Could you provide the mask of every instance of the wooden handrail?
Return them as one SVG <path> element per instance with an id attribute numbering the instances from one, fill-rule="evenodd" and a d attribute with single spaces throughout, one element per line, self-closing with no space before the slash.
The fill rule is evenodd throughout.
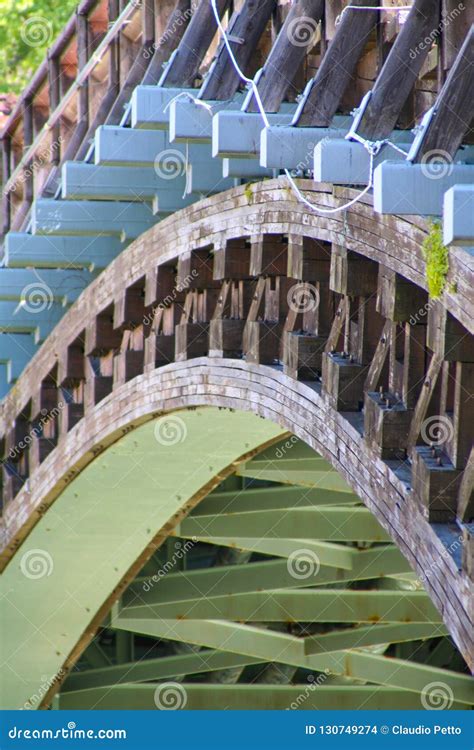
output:
<path id="1" fill-rule="evenodd" d="M 129 17 L 139 10 L 135 0 L 131 0 L 113 24 L 87 63 L 79 72 L 75 80 L 63 97 L 59 105 L 50 116 L 28 150 L 23 156 L 4 187 L 5 193 L 11 190 L 22 171 L 34 158 L 38 151 L 44 138 L 57 123 L 73 97 L 84 83 L 101 59 L 103 54 L 107 51 L 109 45 L 116 37 Z"/>

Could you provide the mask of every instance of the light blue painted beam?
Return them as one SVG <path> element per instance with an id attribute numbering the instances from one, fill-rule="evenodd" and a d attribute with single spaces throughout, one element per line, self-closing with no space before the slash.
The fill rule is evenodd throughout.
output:
<path id="1" fill-rule="evenodd" d="M 68 162 L 63 165 L 62 174 L 62 198 L 70 200 L 88 199 L 93 200 L 109 200 L 138 202 L 143 201 L 151 201 L 158 190 L 170 190 L 170 180 L 164 176 L 160 176 L 153 167 L 139 167 L 129 166 L 125 167 L 96 165 L 79 162 Z M 185 182 L 184 177 L 178 177 L 172 181 L 172 190 L 184 192 Z"/>
<path id="2" fill-rule="evenodd" d="M 351 123 L 351 118 L 334 118 L 334 127 L 326 128 L 300 128 L 289 125 L 273 125 L 269 128 L 261 129 L 260 158 L 260 164 L 265 167 L 278 169 L 301 170 L 312 170 L 313 166 L 315 145 L 326 139 L 344 137 Z"/>
<path id="3" fill-rule="evenodd" d="M 230 189 L 234 187 L 236 183 L 234 178 L 224 178 L 222 172 L 222 162 L 218 159 L 214 159 L 209 155 L 208 161 L 199 161 L 192 158 L 187 167 L 187 193 L 194 193 L 210 195 Z"/>
<path id="4" fill-rule="evenodd" d="M 212 143 L 212 155 L 230 158 L 258 158 L 260 151 L 260 135 L 265 126 L 260 113 L 250 113 L 239 111 L 220 111 L 213 118 Z M 288 106 L 281 113 L 268 115 L 268 119 L 271 125 L 290 125 L 293 116 L 288 112 Z"/>
<path id="5" fill-rule="evenodd" d="M 32 235 L 20 232 L 9 232 L 5 238 L 5 265 L 14 268 L 23 268 L 31 266 L 38 268 L 94 268 L 102 271 L 127 245 L 114 237 L 86 237 L 46 236 Z"/>
<path id="6" fill-rule="evenodd" d="M 169 148 L 169 141 L 166 132 L 146 131 L 134 130 L 129 128 L 106 126 L 101 126 L 95 132 L 95 163 L 110 166 L 153 166 L 158 155 Z"/>
<path id="7" fill-rule="evenodd" d="M 258 161 L 254 159 L 237 159 L 223 158 L 223 177 L 229 177 L 245 179 L 257 179 L 272 178 L 276 176 L 275 170 L 266 168 L 259 165 Z"/>
<path id="8" fill-rule="evenodd" d="M 8 379 L 7 370 L 8 372 L 8 366 L 0 362 L 0 401 L 2 401 L 8 393 L 10 389 L 10 385 Z"/>
<path id="9" fill-rule="evenodd" d="M 239 110 L 242 104 L 243 98 L 241 94 L 230 101 L 205 101 L 182 98 L 172 102 L 169 108 L 169 134 L 171 143 L 183 143 L 187 142 L 198 143 L 212 143 L 212 121 L 214 114 L 220 111 Z"/>
<path id="10" fill-rule="evenodd" d="M 374 170 L 374 208 L 376 212 L 385 214 L 441 216 L 443 211 L 443 201 L 445 192 L 457 184 L 470 184 L 474 182 L 474 165 L 462 165 L 445 162 L 436 165 L 432 164 L 414 164 L 407 162 L 385 161 Z"/>
<path id="11" fill-rule="evenodd" d="M 114 235 L 131 239 L 137 237 L 156 223 L 164 215 L 154 216 L 150 205 L 121 202 L 86 201 L 65 201 L 45 199 L 40 199 L 33 202 L 32 213 L 32 230 L 34 234 L 80 235 L 87 236 L 100 234 L 105 235 Z"/>
<path id="12" fill-rule="evenodd" d="M 66 307 L 54 302 L 50 303 L 43 309 L 39 309 L 35 312 L 31 312 L 27 307 L 13 301 L 0 301 L 0 333 L 33 333 L 35 343 L 39 343 L 45 340 L 51 331 L 63 316 L 66 311 Z"/>
<path id="13" fill-rule="evenodd" d="M 317 144 L 314 151 L 314 181 L 319 182 L 330 182 L 335 184 L 356 185 L 367 185 L 370 177 L 370 156 L 368 151 L 362 144 L 338 138 L 339 139 L 325 139 Z M 387 159 L 394 161 L 400 161 L 405 159 L 405 155 L 395 150 L 386 144 L 374 159 L 375 167 Z M 399 145 L 407 154 L 410 143 Z"/>
<path id="14" fill-rule="evenodd" d="M 167 88 L 156 86 L 137 86 L 133 92 L 131 102 L 131 120 L 132 128 L 168 130 L 170 111 L 169 105 L 172 100 L 184 93 L 188 93 L 195 96 L 197 92 L 195 89 L 187 89 Z"/>
<path id="15" fill-rule="evenodd" d="M 466 185 L 461 185 L 457 184 L 446 192 L 444 196 L 443 215 L 443 227 L 444 243 L 447 247 L 452 244 L 457 245 L 474 246 L 474 184 Z"/>
<path id="16" fill-rule="evenodd" d="M 30 269 L 0 268 L 0 300 L 20 300 L 26 298 L 32 298 L 36 292 L 38 299 L 45 298 L 66 300 L 70 302 L 75 301 L 82 292 L 98 274 L 97 270 L 92 273 L 88 270 L 68 269 L 57 270 L 53 269 L 42 269 L 38 271 Z"/>
<path id="17" fill-rule="evenodd" d="M 182 190 L 175 190 L 173 181 L 173 187 L 167 190 L 165 189 L 161 190 L 155 194 L 152 205 L 153 210 L 156 214 L 166 212 L 174 212 L 193 204 L 199 199 L 199 195 L 193 193 L 189 194 L 186 192 L 186 181 L 183 179 L 183 186 Z"/>
<path id="18" fill-rule="evenodd" d="M 6 365 L 6 376 L 7 382 L 11 384 L 16 381 L 25 367 L 35 354 L 39 348 L 31 334 L 23 333 L 14 334 L 6 333 L 0 333 L 0 363 Z"/>

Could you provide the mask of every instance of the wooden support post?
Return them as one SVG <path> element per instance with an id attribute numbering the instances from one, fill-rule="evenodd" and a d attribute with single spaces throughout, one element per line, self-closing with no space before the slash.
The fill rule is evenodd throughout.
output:
<path id="1" fill-rule="evenodd" d="M 457 516 L 460 521 L 468 523 L 474 520 L 474 447 L 472 447 L 469 456 L 462 478 L 459 493 L 457 507 Z"/>
<path id="2" fill-rule="evenodd" d="M 214 256 L 213 279 L 221 281 L 227 279 L 237 280 L 250 278 L 250 242 L 245 239 L 232 239 L 226 241 L 223 247 L 214 247 Z"/>
<path id="3" fill-rule="evenodd" d="M 217 30 L 215 17 L 209 0 L 200 0 L 198 7 L 194 12 L 191 20 L 180 42 L 177 53 L 172 62 L 166 70 L 161 81 L 162 85 L 169 87 L 192 87 L 199 72 L 200 66 Z M 217 0 L 216 5 L 221 18 L 229 6 L 231 0 Z"/>
<path id="4" fill-rule="evenodd" d="M 114 314 L 112 305 L 97 316 L 93 324 L 86 329 L 85 342 L 86 370 L 85 403 L 86 407 L 95 405 L 112 392 L 113 385 L 113 364 L 114 352 L 120 348 L 122 341 L 122 332 L 114 328 L 113 322 Z"/>
<path id="5" fill-rule="evenodd" d="M 249 74 L 248 68 L 266 26 L 276 5 L 275 0 L 246 0 L 241 10 L 233 14 L 227 30 L 229 38 L 237 41 L 230 41 L 230 45 L 239 66 L 244 73 Z M 215 59 L 199 93 L 200 99 L 215 100 L 226 100 L 232 98 L 241 84 L 241 80 L 230 57 L 225 43 L 222 39 Z"/>
<path id="6" fill-rule="evenodd" d="M 328 48 L 319 68 L 308 96 L 302 109 L 297 125 L 302 126 L 325 127 L 329 126 L 345 91 L 350 83 L 354 78 L 354 73 L 357 63 L 372 32 L 375 28 L 378 16 L 378 11 L 355 11 L 347 10 L 344 15 Z M 353 0 L 352 5 L 379 6 L 378 0 Z"/>
<path id="7" fill-rule="evenodd" d="M 394 128 L 404 105 L 414 85 L 429 51 L 429 46 L 425 40 L 439 27 L 440 9 L 440 0 L 416 0 L 399 34 L 377 79 L 365 112 L 357 129 L 358 134 L 369 140 L 376 140 L 388 137 Z"/>
<path id="8" fill-rule="evenodd" d="M 415 161 L 419 163 L 427 160 L 432 152 L 444 151 L 447 155 L 453 158 L 461 145 L 464 137 L 469 128 L 474 117 L 474 98 L 472 94 L 472 71 L 474 64 L 474 26 L 472 26 L 465 39 L 461 49 L 436 100 L 434 114 L 423 138 L 417 153 Z"/>
<path id="9" fill-rule="evenodd" d="M 11 171 L 11 136 L 5 135 L 2 140 L 2 177 L 3 185 L 6 185 L 10 177 Z M 11 192 L 9 191 L 2 194 L 2 234 L 6 234 L 10 228 L 11 222 Z"/>
<path id="10" fill-rule="evenodd" d="M 50 112 L 54 112 L 60 104 L 60 69 L 59 58 L 56 56 L 48 56 L 48 80 L 49 106 Z M 60 119 L 54 125 L 51 131 L 52 146 L 50 158 L 52 165 L 57 167 L 61 160 L 60 138 L 61 130 Z"/>
<path id="11" fill-rule="evenodd" d="M 263 106 L 267 112 L 277 112 L 287 92 L 291 88 L 294 77 L 306 55 L 314 45 L 316 28 L 324 13 L 324 0 L 300 0 L 291 5 L 289 12 L 265 63 L 258 87 Z M 248 112 L 258 112 L 258 106 L 253 96 L 247 108 Z"/>
<path id="12" fill-rule="evenodd" d="M 84 393 L 85 371 L 84 338 L 83 334 L 67 347 L 58 361 L 58 386 L 62 395 L 61 400 L 63 404 L 59 417 L 59 438 L 71 430 L 84 416 Z"/>
<path id="13" fill-rule="evenodd" d="M 263 235 L 261 236 L 253 236 L 251 240 L 250 275 L 255 276 L 265 275 L 268 276 L 285 276 L 287 269 L 287 254 L 288 246 L 284 235 Z"/>
<path id="14" fill-rule="evenodd" d="M 161 37 L 155 41 L 151 60 L 147 71 L 142 82 L 143 86 L 157 84 L 163 73 L 163 65 L 170 59 L 171 55 L 178 46 L 189 24 L 192 14 L 192 5 L 191 0 L 177 0 L 176 4 L 167 21 L 166 27 Z"/>

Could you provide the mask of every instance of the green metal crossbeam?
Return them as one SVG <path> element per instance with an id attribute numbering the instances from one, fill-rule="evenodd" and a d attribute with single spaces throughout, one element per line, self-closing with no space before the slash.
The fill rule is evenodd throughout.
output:
<path id="1" fill-rule="evenodd" d="M 215 650 L 202 650 L 200 651 L 138 661 L 75 673 L 69 676 L 64 688 L 65 692 L 88 689 L 103 686 L 163 679 L 181 677 L 188 674 L 199 674 L 227 668 L 243 667 L 253 664 L 263 663 L 264 660 L 234 653 Z"/>
<path id="2" fill-rule="evenodd" d="M 422 591 L 339 590 L 303 589 L 294 591 L 278 590 L 267 592 L 252 592 L 202 598 L 196 591 L 196 598 L 185 602 L 167 602 L 133 608 L 133 616 L 184 619 L 227 619 L 235 621 L 256 622 L 425 622 L 441 623 L 442 619 L 426 593 Z M 127 616 L 126 606 L 120 615 Z"/>
<path id="3" fill-rule="evenodd" d="M 332 490 L 321 490 L 317 488 L 307 489 L 286 486 L 282 487 L 247 488 L 243 490 L 235 491 L 214 492 L 202 501 L 192 513 L 192 517 L 215 514 L 267 510 L 273 510 L 324 506 L 361 505 L 359 498 L 354 494 Z"/>
<path id="4" fill-rule="evenodd" d="M 382 528 L 373 514 L 367 508 L 294 508 L 290 513 L 287 509 L 243 512 L 234 512 L 228 514 L 188 517 L 176 528 L 176 534 L 185 537 L 199 536 L 200 538 L 222 536 L 240 536 L 248 538 L 287 538 L 291 537 L 302 538 L 306 536 L 312 540 L 351 541 L 372 541 L 377 542 L 390 541 L 390 537 Z"/>

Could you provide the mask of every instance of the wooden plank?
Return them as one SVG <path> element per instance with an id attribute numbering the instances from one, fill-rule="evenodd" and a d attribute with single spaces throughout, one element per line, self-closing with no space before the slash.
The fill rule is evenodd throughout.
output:
<path id="1" fill-rule="evenodd" d="M 459 520 L 467 523 L 473 520 L 474 516 L 474 446 L 470 452 L 466 467 L 463 473 L 458 497 L 457 516 Z"/>
<path id="2" fill-rule="evenodd" d="M 433 354 L 424 383 L 424 387 L 421 392 L 420 396 L 416 405 L 407 441 L 407 448 L 408 454 L 414 448 L 420 434 L 423 422 L 426 417 L 431 399 L 434 394 L 440 372 L 441 372 L 442 360 Z"/>

